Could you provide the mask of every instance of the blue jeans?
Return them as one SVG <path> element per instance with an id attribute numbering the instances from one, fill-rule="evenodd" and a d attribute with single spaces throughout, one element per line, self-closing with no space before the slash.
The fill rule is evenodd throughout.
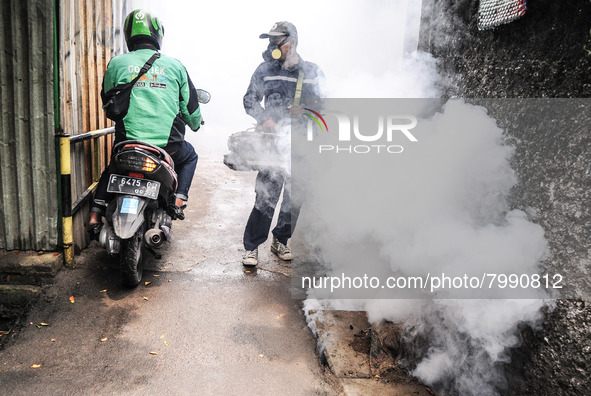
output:
<path id="1" fill-rule="evenodd" d="M 198 156 L 193 147 L 189 142 L 183 141 L 181 148 L 172 154 L 170 153 L 175 165 L 175 171 L 177 174 L 178 180 L 178 184 L 176 193 L 176 197 L 186 201 L 188 200 L 188 195 L 198 160 Z"/>
<path id="2" fill-rule="evenodd" d="M 169 154 L 173 159 L 175 166 L 175 172 L 177 173 L 178 183 L 176 193 L 176 197 L 186 201 L 188 200 L 188 195 L 198 160 L 198 156 L 193 147 L 189 142 L 183 141 L 179 149 Z M 109 176 L 109 168 L 107 167 L 100 177 L 95 193 L 93 206 L 90 210 L 104 214 L 108 202 L 113 198 L 113 194 L 107 192 Z"/>

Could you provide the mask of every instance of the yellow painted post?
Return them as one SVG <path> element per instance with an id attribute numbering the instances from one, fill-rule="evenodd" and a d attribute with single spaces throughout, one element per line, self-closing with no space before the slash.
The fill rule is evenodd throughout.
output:
<path id="1" fill-rule="evenodd" d="M 70 143 L 70 136 L 66 135 L 62 135 L 59 139 L 60 144 L 60 168 L 61 180 L 62 202 L 62 224 L 63 244 L 65 265 L 68 266 L 72 265 L 74 259 L 73 240 L 72 211 L 71 184 L 71 166 Z"/>

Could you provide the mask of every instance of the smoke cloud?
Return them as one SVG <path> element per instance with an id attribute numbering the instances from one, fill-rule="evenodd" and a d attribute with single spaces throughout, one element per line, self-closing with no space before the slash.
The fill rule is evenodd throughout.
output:
<path id="1" fill-rule="evenodd" d="M 445 273 L 451 276 L 476 273 L 537 274 L 547 248 L 542 228 L 529 220 L 525 212 L 511 209 L 506 201 L 512 188 L 519 181 L 509 163 L 514 151 L 484 108 L 467 104 L 460 100 L 451 100 L 415 133 L 419 143 L 389 162 L 381 160 L 368 163 L 333 159 L 312 182 L 307 220 L 300 221 L 305 237 L 311 237 L 316 260 L 330 268 L 330 274 L 394 276 Z M 508 300 L 508 290 L 499 288 L 487 295 L 490 299 L 454 299 L 458 294 L 437 292 L 429 296 L 409 291 L 404 296 L 415 299 L 386 299 L 379 288 L 372 299 L 365 294 L 350 309 L 365 309 L 372 324 L 384 320 L 405 324 L 407 341 L 419 338 L 427 340 L 429 347 L 413 356 L 412 373 L 427 384 L 454 394 L 497 395 L 505 386 L 502 363 L 509 362 L 509 349 L 520 344 L 519 330 L 525 325 L 537 327 L 541 319 L 540 309 L 548 296 L 541 292 L 537 295 L 540 299 Z M 346 302 L 330 300 L 314 301 L 326 291 L 310 289 L 306 307 L 315 309 L 319 306 L 342 309 Z M 349 298 L 358 298 L 348 291 Z"/>
<path id="2" fill-rule="evenodd" d="M 405 146 L 405 152 L 389 162 L 381 159 L 368 163 L 343 157 L 326 158 L 313 166 L 317 172 L 301 171 L 311 177 L 310 194 L 301 215 L 297 230 L 315 259 L 335 274 L 344 273 L 352 277 L 369 272 L 378 275 L 422 275 L 429 273 L 465 274 L 476 271 L 494 273 L 537 274 L 548 249 L 543 229 L 529 219 L 525 212 L 510 208 L 508 201 L 511 190 L 519 181 L 510 164 L 514 150 L 504 134 L 484 108 L 468 104 L 461 100 L 451 100 L 442 108 L 424 119 L 416 133 L 419 144 Z M 406 340 L 424 339 L 428 344 L 405 362 L 413 375 L 442 392 L 452 394 L 499 395 L 507 386 L 502 365 L 510 361 L 510 349 L 520 345 L 519 331 L 526 325 L 537 329 L 541 322 L 541 309 L 549 297 L 542 291 L 531 299 L 508 300 L 507 290 L 498 289 L 489 295 L 490 299 L 454 299 L 454 294 L 436 293 L 428 298 L 409 293 L 406 299 L 384 299 L 379 289 L 372 299 L 350 293 L 348 298 L 363 298 L 359 300 L 348 300 L 344 297 L 327 299 L 323 291 L 309 289 L 304 310 L 339 309 L 364 310 L 373 324 L 385 320 L 404 324 Z M 336 81 L 327 72 L 330 97 L 391 98 L 433 98 L 440 94 L 438 88 L 446 83 L 436 72 L 436 60 L 428 54 L 407 50 L 403 41 L 377 69 L 369 66 L 341 74 Z M 398 30 L 395 37 L 409 37 L 417 34 Z M 319 314 L 308 316 L 312 328 Z M 412 29 L 417 25 L 400 23 L 404 29 Z"/>

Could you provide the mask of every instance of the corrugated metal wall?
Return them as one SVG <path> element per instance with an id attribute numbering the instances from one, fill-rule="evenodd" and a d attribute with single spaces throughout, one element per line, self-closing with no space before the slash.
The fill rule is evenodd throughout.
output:
<path id="1" fill-rule="evenodd" d="M 53 18 L 54 2 L 50 0 L 1 0 L 0 5 L 1 12 L 0 21 L 0 96 L 1 100 L 0 119 L 0 248 L 10 250 L 56 250 L 58 243 L 58 225 L 57 176 L 55 150 L 54 127 Z"/>

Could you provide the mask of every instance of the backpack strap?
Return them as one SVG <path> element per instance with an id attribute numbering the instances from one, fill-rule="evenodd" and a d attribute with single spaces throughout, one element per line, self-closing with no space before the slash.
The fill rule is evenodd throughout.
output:
<path id="1" fill-rule="evenodd" d="M 140 70 L 138 74 L 131 82 L 131 86 L 133 87 L 138 80 L 149 70 L 152 65 L 154 61 L 160 57 L 160 54 L 161 53 L 157 52 L 152 55 Z"/>

